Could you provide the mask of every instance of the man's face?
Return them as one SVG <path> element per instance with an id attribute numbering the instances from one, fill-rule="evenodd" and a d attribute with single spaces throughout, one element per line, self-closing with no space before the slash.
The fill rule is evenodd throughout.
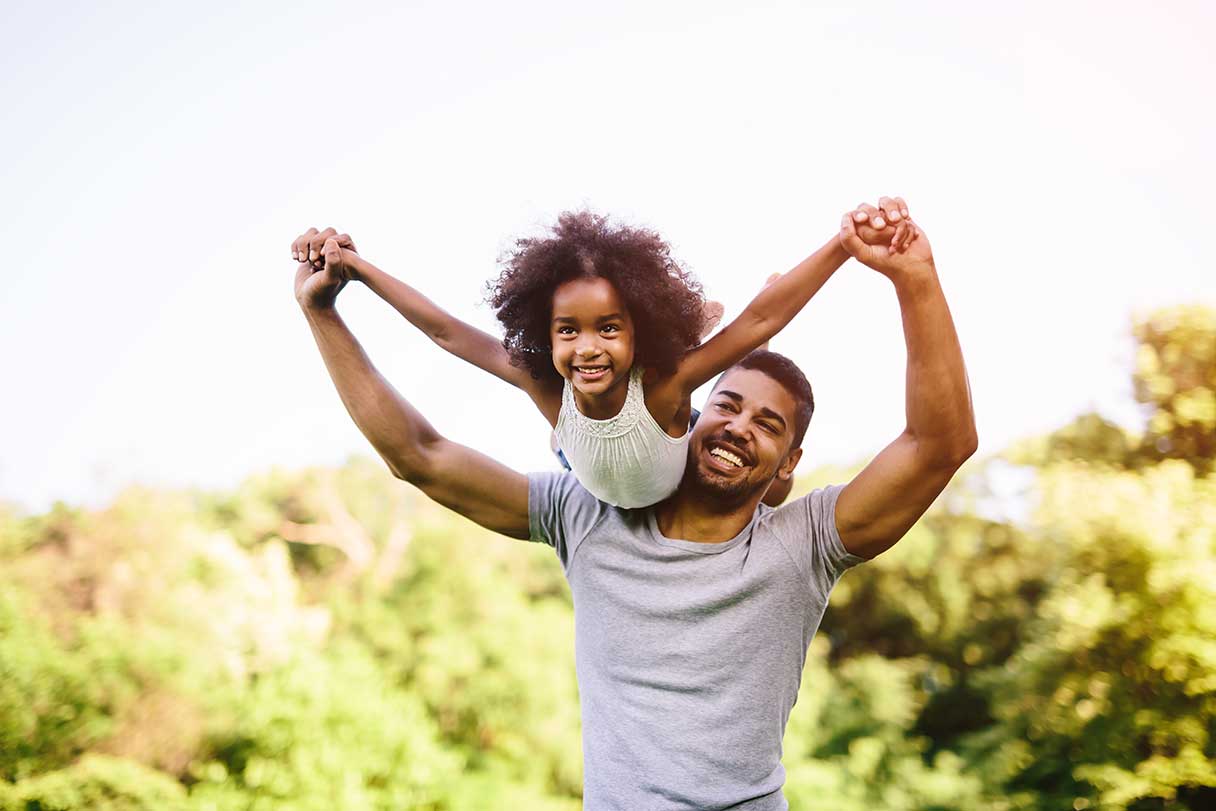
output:
<path id="1" fill-rule="evenodd" d="M 778 472 L 789 475 L 801 454 L 801 449 L 791 449 L 795 424 L 796 403 L 793 397 L 780 383 L 761 371 L 736 367 L 725 374 L 709 397 L 691 437 L 687 475 L 692 475 L 697 486 L 713 493 L 728 504 L 742 503 L 757 492 L 763 493 Z"/>

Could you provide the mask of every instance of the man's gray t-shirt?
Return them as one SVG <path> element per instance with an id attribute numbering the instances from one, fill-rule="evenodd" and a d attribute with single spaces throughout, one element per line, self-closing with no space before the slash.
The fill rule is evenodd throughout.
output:
<path id="1" fill-rule="evenodd" d="M 781 745 L 785 726 L 797 695 L 808 646 L 819 625 L 832 588 L 845 569 L 863 560 L 845 551 L 835 527 L 835 503 L 841 487 L 824 488 L 773 510 L 761 504 L 749 525 L 733 539 L 716 544 L 664 538 L 658 530 L 653 508 L 625 510 L 600 502 L 567 473 L 529 475 L 530 537 L 553 546 L 564 568 L 574 601 L 576 662 L 582 712 L 586 811 L 665 811 L 677 809 L 786 809 Z"/>

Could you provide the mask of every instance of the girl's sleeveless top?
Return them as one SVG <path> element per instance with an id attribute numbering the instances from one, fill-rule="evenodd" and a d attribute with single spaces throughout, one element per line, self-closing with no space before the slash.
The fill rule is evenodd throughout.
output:
<path id="1" fill-rule="evenodd" d="M 582 486 L 602 501 L 623 508 L 638 508 L 652 505 L 668 497 L 676 490 L 683 475 L 687 459 L 688 431 L 680 438 L 672 438 L 658 425 L 646 407 L 642 383 L 642 370 L 635 367 L 630 374 L 626 401 L 618 414 L 606 420 L 595 420 L 581 413 L 576 406 L 570 381 L 564 382 L 561 408 L 555 429 L 559 446 Z"/>

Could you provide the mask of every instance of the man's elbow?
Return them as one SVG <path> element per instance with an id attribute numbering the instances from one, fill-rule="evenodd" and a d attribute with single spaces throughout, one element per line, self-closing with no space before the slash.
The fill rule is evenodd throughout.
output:
<path id="1" fill-rule="evenodd" d="M 978 448 L 978 436 L 973 423 L 967 429 L 957 432 L 946 445 L 942 452 L 945 465 L 956 470 L 975 454 Z"/>
<path id="2" fill-rule="evenodd" d="M 407 449 L 399 448 L 388 448 L 378 449 L 379 454 L 393 476 L 398 479 L 420 487 L 434 478 L 435 460 L 434 446 L 439 440 L 432 442 L 419 443 Z"/>
<path id="3" fill-rule="evenodd" d="M 960 465 L 975 454 L 978 449 L 978 434 L 973 426 L 967 437 L 966 441 L 962 448 L 961 455 L 959 461 Z"/>
<path id="4" fill-rule="evenodd" d="M 960 430 L 947 436 L 935 438 L 931 441 L 918 443 L 920 456 L 929 467 L 952 475 L 978 450 L 978 437 L 973 425 L 965 430 Z"/>

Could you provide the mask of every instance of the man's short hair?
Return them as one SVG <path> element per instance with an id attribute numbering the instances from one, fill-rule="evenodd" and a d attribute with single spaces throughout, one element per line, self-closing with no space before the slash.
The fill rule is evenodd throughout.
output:
<path id="1" fill-rule="evenodd" d="M 800 447 L 810 423 L 814 408 L 814 400 L 811 385 L 799 367 L 786 356 L 771 351 L 758 349 L 752 351 L 731 368 L 741 368 L 759 371 L 771 377 L 784 387 L 795 401 L 794 429 L 791 449 Z"/>

